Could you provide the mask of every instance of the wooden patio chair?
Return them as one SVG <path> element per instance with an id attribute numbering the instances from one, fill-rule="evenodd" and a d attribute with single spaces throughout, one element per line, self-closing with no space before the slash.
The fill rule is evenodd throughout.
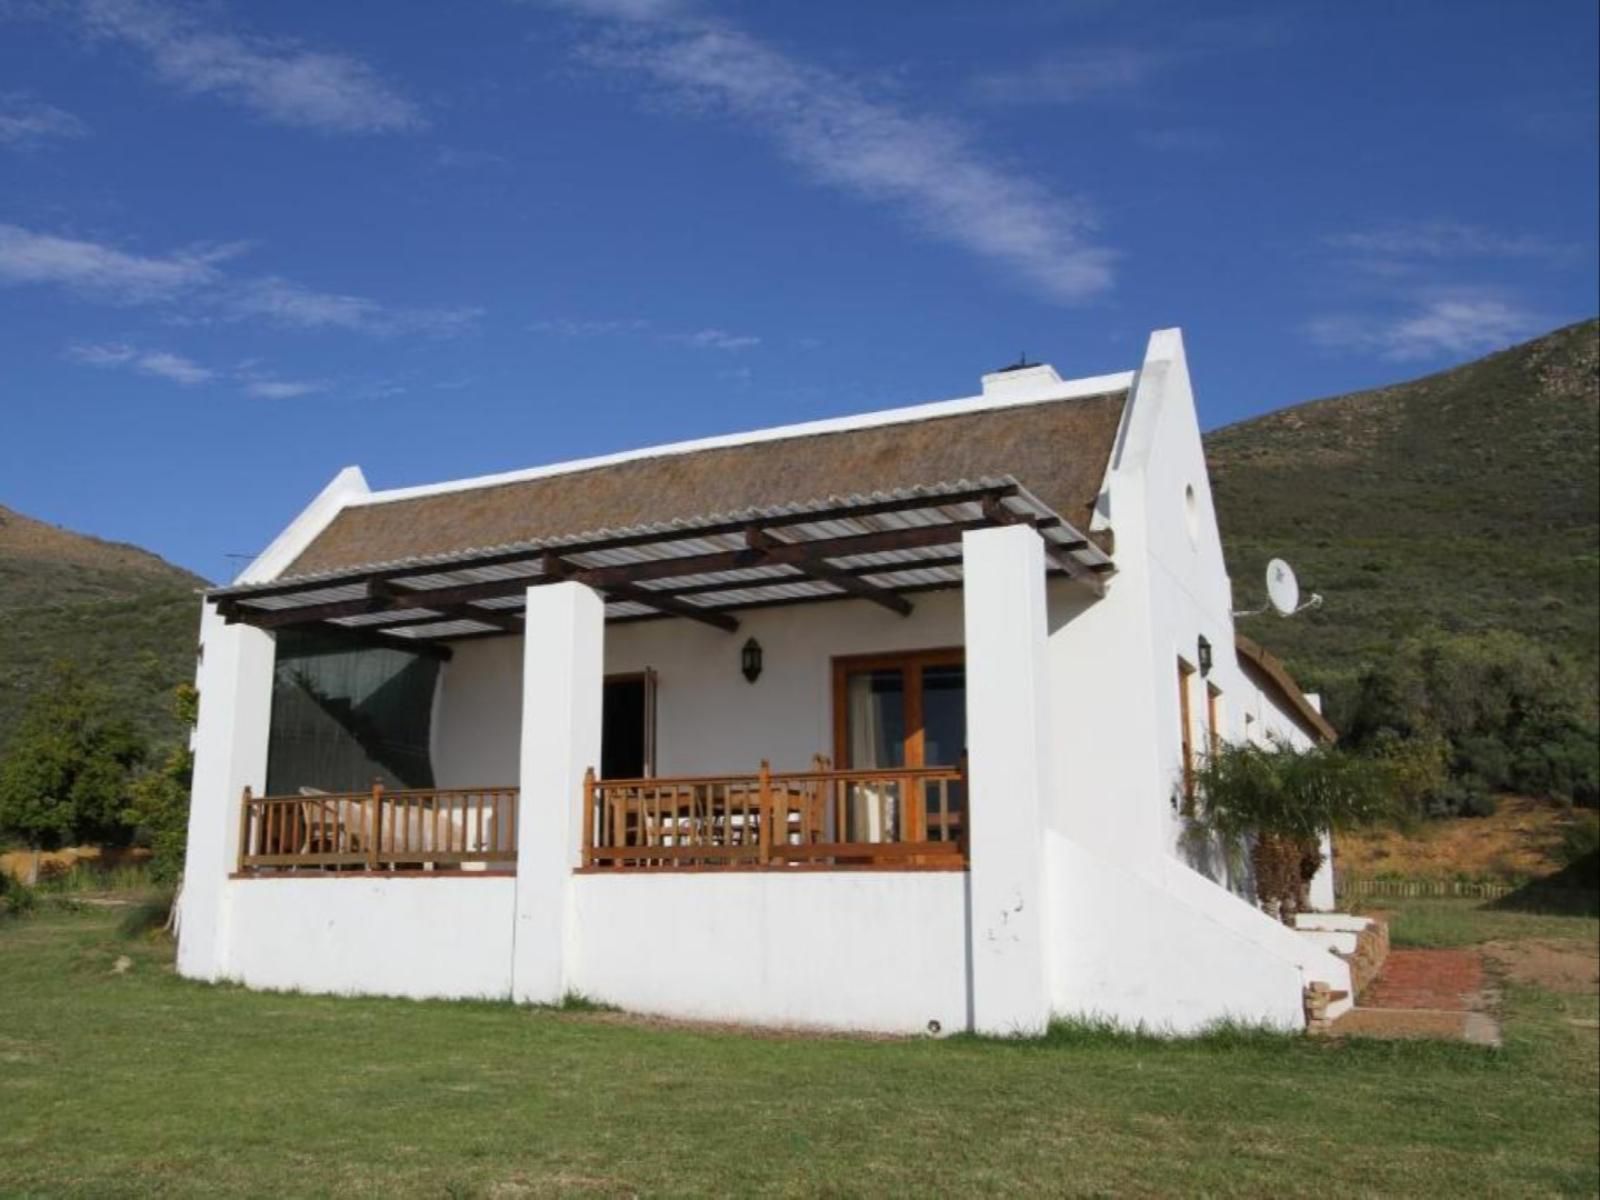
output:
<path id="1" fill-rule="evenodd" d="M 333 798 L 324 790 L 303 786 L 298 791 L 303 798 L 299 804 L 302 827 L 302 839 L 297 851 L 301 855 L 360 853 L 365 849 L 364 816 L 361 805 L 346 799 Z"/>

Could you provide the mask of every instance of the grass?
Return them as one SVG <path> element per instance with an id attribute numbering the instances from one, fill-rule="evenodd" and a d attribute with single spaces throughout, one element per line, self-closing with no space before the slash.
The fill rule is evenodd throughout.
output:
<path id="1" fill-rule="evenodd" d="M 148 865 L 143 863 L 127 863 L 104 868 L 93 862 L 80 862 L 63 871 L 45 872 L 35 887 L 41 895 L 73 895 L 115 893 L 143 893 L 155 886 Z"/>
<path id="2" fill-rule="evenodd" d="M 1536 939 L 1573 939 L 1592 945 L 1600 940 L 1600 918 L 1564 914 L 1509 911 L 1475 900 L 1418 900 L 1375 898 L 1362 904 L 1361 910 L 1386 913 L 1391 926 L 1391 945 L 1427 948 L 1454 948 L 1489 941 L 1514 941 Z"/>
<path id="3" fill-rule="evenodd" d="M 118 912 L 50 909 L 0 925 L 0 1193 L 97 1195 L 304 1194 L 502 1196 L 561 1194 L 832 1193 L 1591 1194 L 1600 1188 L 1600 1057 L 1593 1031 L 1570 1023 L 1597 1017 L 1596 999 L 1507 986 L 1507 1047 L 1499 1052 L 1457 1044 L 1312 1041 L 1232 1028 L 1193 1042 L 1167 1042 L 1090 1025 L 1063 1026 L 1036 1042 L 814 1038 L 681 1028 L 598 1012 L 265 994 L 177 979 L 165 941 L 118 936 Z M 1593 939 L 1595 922 L 1543 917 L 1535 923 L 1447 903 L 1403 906 L 1397 925 L 1419 924 L 1435 939 L 1528 936 Z"/>

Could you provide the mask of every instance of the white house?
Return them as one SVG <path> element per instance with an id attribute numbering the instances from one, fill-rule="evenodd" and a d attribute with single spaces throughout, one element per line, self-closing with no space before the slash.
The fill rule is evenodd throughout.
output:
<path id="1" fill-rule="evenodd" d="M 1308 984 L 1350 992 L 1347 962 L 1266 916 L 1190 862 L 1179 805 L 1187 763 L 1214 738 L 1281 737 L 1302 745 L 1333 732 L 1274 659 L 1237 636 L 1181 337 L 1157 331 L 1136 371 L 1069 381 L 1044 364 L 985 375 L 979 396 L 447 483 L 371 492 L 357 468 L 344 470 L 238 579 L 204 597 L 196 758 L 178 968 L 189 977 L 313 991 L 553 1002 L 572 992 L 632 1010 L 689 1018 L 886 1031 L 1038 1032 L 1054 1016 L 1083 1014 L 1183 1033 L 1226 1017 L 1300 1029 Z"/>

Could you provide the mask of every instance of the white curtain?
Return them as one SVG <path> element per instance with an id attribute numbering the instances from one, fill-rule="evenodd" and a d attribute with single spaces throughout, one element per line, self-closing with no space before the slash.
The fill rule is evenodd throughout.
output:
<path id="1" fill-rule="evenodd" d="M 874 691 L 874 679 L 882 672 L 862 671 L 848 678 L 847 694 L 851 765 L 853 769 L 869 769 L 893 765 L 900 756 L 889 742 L 891 735 L 885 715 L 887 705 L 904 703 L 904 691 Z M 886 838 L 885 815 L 892 826 L 896 822 L 894 793 L 885 794 L 881 786 L 858 784 L 850 786 L 845 835 L 848 840 L 880 842 Z"/>

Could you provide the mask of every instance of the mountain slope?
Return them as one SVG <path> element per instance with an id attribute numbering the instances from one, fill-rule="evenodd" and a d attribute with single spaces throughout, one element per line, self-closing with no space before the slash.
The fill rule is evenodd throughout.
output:
<path id="1" fill-rule="evenodd" d="M 72 533 L 0 506 L 0 751 L 4 748 L 31 694 L 59 659 L 81 663 L 141 727 L 161 739 L 178 736 L 165 697 L 177 683 L 192 679 L 199 607 L 195 592 L 205 581 L 139 548 Z"/>
<path id="2" fill-rule="evenodd" d="M 1600 326 L 1592 319 L 1450 370 L 1399 385 L 1299 405 L 1215 431 L 1206 438 L 1217 508 L 1239 608 L 1264 603 L 1263 570 L 1269 557 L 1291 560 L 1306 591 L 1321 592 L 1327 604 L 1288 621 L 1269 615 L 1242 619 L 1239 627 L 1286 657 L 1308 685 L 1351 673 L 1406 634 L 1430 626 L 1465 631 L 1495 627 L 1516 629 L 1572 653 L 1593 677 L 1600 653 Z"/>

